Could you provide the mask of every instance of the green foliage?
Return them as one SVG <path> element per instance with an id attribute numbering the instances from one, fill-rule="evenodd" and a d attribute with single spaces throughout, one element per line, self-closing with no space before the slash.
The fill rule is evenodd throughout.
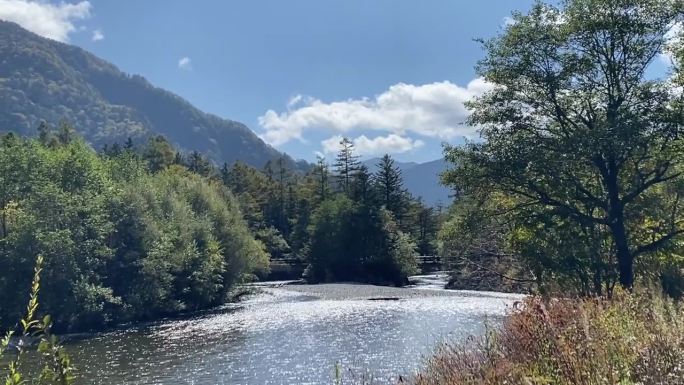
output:
<path id="1" fill-rule="evenodd" d="M 38 375 L 32 379 L 23 372 L 22 367 L 24 354 L 26 349 L 22 343 L 17 346 L 18 352 L 9 362 L 5 369 L 0 369 L 0 374 L 5 377 L 5 385 L 43 384 L 50 385 L 68 385 L 73 384 L 75 379 L 73 367 L 69 356 L 59 344 L 57 338 L 50 333 L 51 323 L 51 316 L 45 316 L 41 319 L 37 319 L 38 301 L 38 296 L 40 289 L 40 276 L 42 271 L 43 257 L 39 255 L 36 261 L 31 285 L 31 289 L 25 315 L 18 324 L 22 335 L 17 336 L 19 341 L 38 340 L 37 350 L 44 364 Z M 7 353 L 14 335 L 14 331 L 9 331 L 0 342 L 0 359 Z"/>
<path id="2" fill-rule="evenodd" d="M 490 196 L 480 201 L 467 197 L 462 197 L 451 207 L 447 220 L 443 223 L 439 233 L 439 254 L 445 256 L 446 267 L 452 272 L 449 287 L 456 289 L 494 290 L 506 292 L 528 292 L 531 288 L 535 271 L 539 271 L 538 267 L 543 261 L 538 258 L 541 253 L 532 255 L 529 259 L 523 259 L 523 255 L 516 254 L 507 237 L 514 232 L 507 217 L 500 214 L 499 210 L 506 210 L 506 201 L 497 196 Z M 574 270 L 570 270 L 570 274 L 574 274 Z M 560 278 L 556 275 L 556 281 Z"/>
<path id="3" fill-rule="evenodd" d="M 12 320 L 19 318 L 25 297 L 16 290 L 30 282 L 32 262 L 25 256 L 39 254 L 45 257 L 42 310 L 54 315 L 55 326 L 62 330 L 98 329 L 120 322 L 152 318 L 167 314 L 210 307 L 221 303 L 231 288 L 253 273 L 267 269 L 268 258 L 261 242 L 255 240 L 243 218 L 237 200 L 222 184 L 190 172 L 181 166 L 168 164 L 174 153 L 163 139 L 155 138 L 141 156 L 129 149 L 99 156 L 78 137 L 69 138 L 68 143 L 24 140 L 7 134 L 0 145 L 0 301 L 0 329 L 12 328 Z"/>
<path id="4" fill-rule="evenodd" d="M 682 130 L 684 126 L 682 96 L 669 81 L 647 79 L 645 70 L 663 49 L 668 29 L 682 18 L 682 2 L 675 0 L 567 0 L 560 7 L 539 3 L 527 15 L 515 14 L 515 21 L 499 36 L 483 44 L 487 54 L 478 67 L 479 74 L 493 86 L 491 91 L 470 104 L 473 113 L 469 123 L 481 127 L 482 142 L 447 148 L 447 159 L 456 166 L 444 174 L 444 181 L 456 189 L 459 195 L 477 202 L 494 199 L 486 208 L 488 214 L 500 216 L 498 222 L 507 224 L 497 241 L 497 249 L 512 252 L 539 281 L 559 283 L 585 293 L 610 291 L 617 280 L 625 288 L 633 287 L 635 277 L 647 282 L 658 274 L 664 255 L 677 255 L 682 233 L 681 206 L 683 156 Z"/>
<path id="5" fill-rule="evenodd" d="M 143 154 L 143 158 L 147 161 L 150 171 L 155 172 L 162 170 L 174 163 L 176 153 L 172 145 L 162 136 L 156 136 L 149 140 Z"/>
<path id="6" fill-rule="evenodd" d="M 15 288 L 30 282 L 32 262 L 24 256 L 39 253 L 45 257 L 43 310 L 54 315 L 55 325 L 61 330 L 99 329 L 122 322 L 151 319 L 166 315 L 219 305 L 237 283 L 268 272 L 269 258 L 310 261 L 312 280 L 358 280 L 399 285 L 406 283 L 407 276 L 415 272 L 415 242 L 408 210 L 401 226 L 376 198 L 377 180 L 362 167 L 350 174 L 349 191 L 336 193 L 327 183 L 325 167 L 302 176 L 287 168 L 285 159 L 270 163 L 264 173 L 241 163 L 217 171 L 202 154 L 193 153 L 183 159 L 163 137 L 152 138 L 145 147 L 136 147 L 131 140 L 121 147 L 109 146 L 99 155 L 66 127 L 56 134 L 44 126 L 38 140 L 26 140 L 10 134 L 0 138 L 0 304 L 0 328 L 12 328 L 11 321 L 20 317 L 24 298 Z"/>
<path id="7" fill-rule="evenodd" d="M 345 137 L 340 142 L 340 150 L 337 155 L 334 165 L 338 184 L 343 192 L 350 193 L 352 181 L 360 166 L 358 157 L 354 152 L 354 146 L 351 140 Z"/>
<path id="8" fill-rule="evenodd" d="M 399 285 L 406 284 L 408 275 L 416 273 L 416 242 L 420 240 L 422 251 L 434 252 L 434 237 L 436 230 L 436 215 L 410 196 L 402 187 L 402 178 L 390 156 L 384 156 L 385 167 L 373 176 L 359 163 L 351 142 L 344 139 L 333 174 L 322 157 L 308 174 L 302 175 L 289 168 L 283 159 L 267 163 L 262 171 L 238 162 L 229 168 L 226 164 L 220 171 L 220 179 L 235 195 L 256 238 L 262 241 L 272 258 L 308 262 L 307 279 L 317 282 L 343 280 L 352 280 Z M 397 214 L 402 216 L 401 221 L 395 219 Z"/>
<path id="9" fill-rule="evenodd" d="M 378 170 L 375 177 L 376 194 L 383 206 L 393 214 L 396 219 L 401 219 L 408 209 L 409 200 L 408 194 L 403 186 L 401 171 L 395 164 L 394 160 L 387 154 L 382 157 L 377 166 Z"/>
<path id="10" fill-rule="evenodd" d="M 342 281 L 361 280 L 369 282 L 399 285 L 405 284 L 408 276 L 417 272 L 415 256 L 415 245 L 408 236 L 399 230 L 390 213 L 384 209 L 378 209 L 354 202 L 341 193 L 335 199 L 324 201 L 312 217 L 309 257 L 310 266 L 307 272 L 307 279 L 315 282 L 326 281 Z"/>

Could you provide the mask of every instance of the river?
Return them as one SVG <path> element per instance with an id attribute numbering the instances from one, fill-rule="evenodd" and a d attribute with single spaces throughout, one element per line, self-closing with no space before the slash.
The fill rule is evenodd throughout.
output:
<path id="1" fill-rule="evenodd" d="M 237 304 L 231 304 L 213 312 L 181 320 L 171 320 L 87 336 L 73 336 L 66 341 L 66 346 L 79 370 L 79 384 L 202 384 L 331 384 L 337 362 L 342 369 L 342 377 L 369 375 L 383 383 L 397 376 L 414 373 L 438 342 L 446 338 L 463 339 L 469 335 L 482 333 L 487 319 L 492 323 L 498 322 L 508 306 L 522 297 L 515 295 L 439 290 L 441 276 L 415 277 L 416 286 L 409 288 L 390 288 L 356 284 L 292 285 L 273 283 L 257 285 L 260 290 Z"/>

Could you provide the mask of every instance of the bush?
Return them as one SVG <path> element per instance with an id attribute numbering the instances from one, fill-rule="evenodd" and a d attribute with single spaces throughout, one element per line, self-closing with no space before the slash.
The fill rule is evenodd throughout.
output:
<path id="1" fill-rule="evenodd" d="M 642 294 L 627 294 L 620 291 L 611 299 L 555 299 L 546 301 L 538 297 L 531 297 L 516 305 L 499 330 L 490 330 L 482 338 L 472 338 L 465 344 L 448 343 L 441 345 L 415 380 L 417 385 L 548 384 L 587 385 L 646 384 L 684 384 L 684 309 L 680 304 L 656 295 Z"/>

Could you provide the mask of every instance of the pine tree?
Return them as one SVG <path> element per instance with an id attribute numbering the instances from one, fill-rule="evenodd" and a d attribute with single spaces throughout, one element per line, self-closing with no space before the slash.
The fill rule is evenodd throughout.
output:
<path id="1" fill-rule="evenodd" d="M 382 205 L 393 214 L 396 220 L 400 221 L 407 208 L 408 201 L 407 196 L 407 192 L 403 186 L 403 180 L 400 169 L 396 165 L 391 156 L 385 154 L 381 159 L 377 165 L 378 170 L 374 182 L 375 188 Z"/>
<path id="2" fill-rule="evenodd" d="M 317 162 L 312 171 L 312 173 L 316 179 L 316 194 L 319 203 L 327 199 L 329 194 L 330 189 L 329 180 L 329 169 L 328 165 L 325 161 L 325 158 L 319 156 L 317 158 Z"/>
<path id="3" fill-rule="evenodd" d="M 289 178 L 289 173 L 285 165 L 285 159 L 281 157 L 276 161 L 277 169 L 277 175 L 278 179 L 277 183 L 278 195 L 278 210 L 277 227 L 283 235 L 289 235 L 289 225 L 286 210 L 286 191 Z"/>
<path id="4" fill-rule="evenodd" d="M 274 177 L 274 168 L 272 160 L 268 160 L 264 167 L 264 173 L 268 178 L 269 181 L 273 181 Z"/>
<path id="5" fill-rule="evenodd" d="M 220 178 L 224 185 L 229 186 L 231 174 L 227 163 L 225 162 L 224 161 L 223 165 L 220 170 Z"/>
<path id="6" fill-rule="evenodd" d="M 362 204 L 369 205 L 373 203 L 373 194 L 371 182 L 371 176 L 366 165 L 360 165 L 353 176 L 351 187 L 350 195 L 353 200 Z"/>
<path id="7" fill-rule="evenodd" d="M 421 205 L 417 214 L 418 230 L 416 244 L 419 255 L 432 255 L 436 253 L 435 237 L 438 227 L 435 209 L 431 207 L 426 207 Z"/>
<path id="8" fill-rule="evenodd" d="M 52 133 L 50 128 L 46 121 L 44 119 L 40 124 L 37 130 L 38 132 L 39 140 L 42 145 L 46 146 L 49 144 Z"/>
<path id="9" fill-rule="evenodd" d="M 340 150 L 337 155 L 335 165 L 339 185 L 345 193 L 349 194 L 352 180 L 355 174 L 359 169 L 360 164 L 357 156 L 354 152 L 354 146 L 351 140 L 345 137 L 340 142 Z"/>
<path id="10" fill-rule="evenodd" d="M 194 173 L 204 176 L 210 176 L 212 169 L 212 167 L 208 160 L 206 160 L 202 154 L 194 150 L 188 157 L 187 165 L 188 169 Z"/>

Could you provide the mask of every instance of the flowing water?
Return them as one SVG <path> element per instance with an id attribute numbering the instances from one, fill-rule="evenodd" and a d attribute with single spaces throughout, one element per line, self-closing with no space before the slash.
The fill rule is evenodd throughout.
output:
<path id="1" fill-rule="evenodd" d="M 181 320 L 171 320 L 105 333 L 71 338 L 65 342 L 79 371 L 80 384 L 331 384 L 337 362 L 344 376 L 368 374 L 382 381 L 415 372 L 439 341 L 446 338 L 463 339 L 469 335 L 483 333 L 486 321 L 496 323 L 518 296 L 493 293 L 489 294 L 438 290 L 440 276 L 424 276 L 415 278 L 415 287 L 402 289 L 350 284 L 310 285 L 261 285 L 260 292 L 239 303 L 224 307 L 216 312 Z"/>

